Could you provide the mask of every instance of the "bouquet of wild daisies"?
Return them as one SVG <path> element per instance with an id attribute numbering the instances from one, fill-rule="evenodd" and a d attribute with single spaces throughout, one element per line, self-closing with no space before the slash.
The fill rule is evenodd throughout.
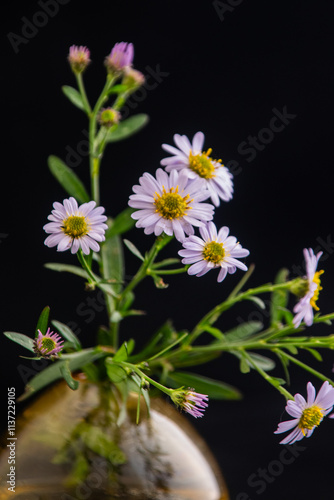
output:
<path id="1" fill-rule="evenodd" d="M 279 424 L 276 434 L 293 430 L 281 443 L 291 443 L 311 434 L 334 405 L 334 382 L 299 359 L 299 350 L 307 350 L 320 360 L 318 349 L 334 348 L 334 336 L 300 336 L 301 331 L 315 323 L 331 324 L 334 314 L 321 315 L 317 305 L 322 271 L 317 269 L 322 253 L 315 255 L 312 249 L 304 249 L 306 275 L 288 280 L 288 272 L 285 268 L 277 274 L 275 282 L 245 290 L 245 285 L 253 270 L 253 265 L 248 270 L 245 259 L 250 253 L 225 226 L 217 228 L 213 221 L 215 209 L 233 197 L 233 176 L 220 160 L 212 159 L 212 149 L 204 150 L 204 134 L 198 131 L 191 141 L 184 135 L 174 134 L 175 145 L 162 144 L 162 149 L 168 153 L 155 173 L 143 173 L 129 198 L 128 208 L 110 218 L 100 204 L 100 167 L 106 147 L 139 131 L 149 120 L 144 113 L 122 119 L 122 110 L 128 99 L 145 81 L 143 74 L 133 68 L 134 45 L 122 42 L 115 45 L 105 60 L 106 82 L 96 103 L 92 106 L 86 94 L 83 75 L 90 62 L 90 51 L 85 47 L 71 46 L 68 59 L 78 87 L 64 86 L 62 90 L 66 97 L 87 116 L 89 123 L 89 164 L 91 185 L 89 193 L 75 172 L 58 157 L 49 156 L 49 169 L 70 197 L 55 203 L 44 229 L 48 235 L 44 243 L 59 252 L 70 251 L 79 261 L 72 264 L 48 263 L 47 268 L 60 272 L 69 272 L 84 279 L 87 290 L 99 289 L 103 293 L 109 323 L 98 330 L 96 345 L 83 349 L 78 338 L 68 325 L 56 320 L 51 321 L 56 333 L 49 326 L 49 307 L 45 307 L 38 319 L 34 338 L 17 332 L 5 332 L 6 336 L 32 352 L 32 359 L 46 358 L 50 361 L 46 369 L 30 380 L 21 399 L 26 398 L 57 379 L 63 378 L 74 391 L 78 386 L 78 377 L 73 378 L 73 373 L 79 371 L 95 383 L 108 382 L 118 388 L 125 404 L 130 388 L 144 398 L 149 409 L 149 389 L 153 387 L 168 395 L 176 406 L 195 417 L 203 417 L 209 398 L 234 399 L 239 397 L 239 391 L 227 384 L 187 370 L 216 358 L 224 351 L 240 360 L 240 370 L 244 373 L 254 369 L 287 399 L 286 410 L 294 419 Z M 226 276 L 238 270 L 245 272 L 240 281 L 223 302 L 214 305 L 191 330 L 177 331 L 170 322 L 165 322 L 141 350 L 136 351 L 134 338 L 122 338 L 122 326 L 127 317 L 143 314 L 133 307 L 138 286 L 147 277 L 152 278 L 159 294 L 164 292 L 166 276 L 183 273 L 200 277 L 213 269 L 222 287 L 228 286 Z M 266 308 L 262 294 L 270 294 L 270 320 L 266 328 L 257 321 L 245 322 L 228 331 L 221 330 L 219 319 L 225 311 L 245 300 L 254 302 L 258 308 Z M 321 380 L 323 384 L 317 396 L 310 381 L 307 385 L 307 400 L 297 393 L 294 397 L 286 388 L 291 363 L 297 365 Z M 152 247 L 143 252 L 123 235 L 134 229 L 134 225 L 148 235 L 155 235 Z M 131 279 L 125 279 L 123 250 L 125 246 L 138 260 L 138 270 Z M 179 243 L 178 254 L 159 260 L 159 255 L 174 237 Z M 270 374 L 275 365 L 274 356 L 282 365 L 283 377 L 279 378 Z M 299 299 L 291 312 L 288 306 L 291 293 Z M 191 277 L 184 277 L 191 288 Z M 272 356 L 262 355 L 267 350 Z"/>

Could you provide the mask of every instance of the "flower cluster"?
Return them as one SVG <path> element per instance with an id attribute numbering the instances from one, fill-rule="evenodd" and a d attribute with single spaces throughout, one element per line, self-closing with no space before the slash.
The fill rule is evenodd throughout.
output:
<path id="1" fill-rule="evenodd" d="M 175 133 L 174 140 L 179 149 L 165 144 L 161 146 L 174 156 L 161 160 L 161 164 L 166 166 L 166 173 L 161 169 L 157 169 L 155 178 L 147 172 L 139 179 L 140 185 L 133 186 L 134 195 L 130 196 L 129 206 L 138 210 L 131 215 L 137 221 L 136 226 L 144 229 L 145 234 L 153 233 L 157 236 L 163 232 L 168 235 L 175 235 L 176 239 L 181 242 L 184 248 L 178 254 L 184 258 L 181 262 L 187 265 L 192 264 L 188 270 L 188 274 L 200 276 L 215 268 L 219 268 L 218 282 L 222 282 L 228 273 L 234 273 L 237 267 L 245 272 L 248 267 L 237 259 L 249 256 L 249 251 L 243 248 L 234 236 L 228 236 L 229 228 L 225 226 L 218 231 L 212 220 L 215 207 L 219 206 L 220 200 L 229 201 L 232 197 L 233 190 L 232 175 L 227 168 L 221 165 L 221 160 L 214 160 L 210 157 L 211 149 L 206 152 L 202 150 L 204 142 L 204 136 L 203 132 L 196 132 L 191 144 L 187 137 Z M 195 236 L 194 226 L 198 228 L 203 239 Z M 203 202 L 210 198 L 214 206 Z"/>

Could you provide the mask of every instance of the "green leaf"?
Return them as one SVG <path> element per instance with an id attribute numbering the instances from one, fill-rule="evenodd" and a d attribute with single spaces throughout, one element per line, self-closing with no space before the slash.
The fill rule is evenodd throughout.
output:
<path id="1" fill-rule="evenodd" d="M 72 376 L 71 372 L 69 368 L 69 361 L 68 361 L 64 363 L 61 363 L 60 370 L 62 376 L 66 382 L 69 387 L 73 390 L 77 390 L 79 386 L 79 382 L 78 381 L 73 379 Z"/>
<path id="2" fill-rule="evenodd" d="M 114 465 L 120 465 L 126 462 L 127 460 L 125 455 L 115 443 L 106 433 L 104 429 L 97 426 L 94 426 L 88 423 L 83 422 L 80 430 L 80 437 L 86 447 L 94 453 L 107 459 Z"/>
<path id="3" fill-rule="evenodd" d="M 77 353 L 65 354 L 62 355 L 60 360 L 54 362 L 31 379 L 26 386 L 24 394 L 17 399 L 21 401 L 24 400 L 56 380 L 63 377 L 61 369 L 64 364 L 68 361 L 69 362 L 68 367 L 71 372 L 75 371 L 89 363 L 106 355 L 106 354 L 94 348 L 83 350 Z"/>
<path id="4" fill-rule="evenodd" d="M 111 382 L 115 383 L 119 383 L 127 378 L 127 372 L 120 366 L 114 363 L 114 362 L 113 358 L 110 357 L 106 358 L 105 363 L 107 374 Z"/>
<path id="5" fill-rule="evenodd" d="M 246 297 L 246 300 L 252 301 L 254 303 L 261 309 L 264 310 L 266 307 L 264 302 L 263 301 L 263 300 L 256 296 L 250 296 Z"/>
<path id="6" fill-rule="evenodd" d="M 39 317 L 36 327 L 35 333 L 35 337 L 38 337 L 39 333 L 39 331 L 44 335 L 45 335 L 48 327 L 49 318 L 50 308 L 49 306 L 46 306 L 42 311 Z"/>
<path id="7" fill-rule="evenodd" d="M 138 132 L 148 123 L 149 119 L 148 114 L 138 114 L 130 117 L 119 123 L 118 127 L 107 135 L 106 142 L 114 142 L 118 141 L 123 140 Z"/>
<path id="8" fill-rule="evenodd" d="M 204 325 L 203 328 L 203 330 L 209 333 L 217 339 L 219 340 L 223 340 L 225 338 L 224 335 L 218 328 L 210 326 L 211 325 Z"/>
<path id="9" fill-rule="evenodd" d="M 130 251 L 133 254 L 137 257 L 142 261 L 144 261 L 145 260 L 141 253 L 132 242 L 131 242 L 127 239 L 123 239 L 123 241 L 126 246 Z"/>
<path id="10" fill-rule="evenodd" d="M 65 190 L 69 195 L 74 197 L 79 203 L 89 202 L 90 198 L 82 182 L 72 170 L 59 158 L 53 155 L 48 157 L 48 165 L 51 172 Z"/>
<path id="11" fill-rule="evenodd" d="M 80 93 L 74 88 L 70 86 L 66 85 L 65 85 L 61 87 L 61 88 L 64 94 L 70 101 L 73 105 L 82 110 L 85 111 L 85 106 L 82 98 Z"/>
<path id="12" fill-rule="evenodd" d="M 136 221 L 130 216 L 134 211 L 134 209 L 128 207 L 120 213 L 111 221 L 110 226 L 105 233 L 105 238 L 107 239 L 113 236 L 122 234 L 128 231 L 134 227 Z"/>
<path id="13" fill-rule="evenodd" d="M 256 321 L 249 321 L 241 324 L 225 333 L 225 342 L 231 342 L 246 339 L 252 335 L 257 333 L 262 330 L 263 326 L 262 322 Z"/>
<path id="14" fill-rule="evenodd" d="M 3 333 L 5 334 L 4 335 L 11 340 L 19 344 L 27 349 L 32 352 L 34 352 L 33 345 L 33 340 L 29 337 L 23 334 L 15 332 L 7 331 Z"/>
<path id="15" fill-rule="evenodd" d="M 114 362 L 118 362 L 125 361 L 131 353 L 134 347 L 134 342 L 131 338 L 128 342 L 126 341 L 123 343 L 116 353 L 113 359 Z"/>
<path id="16" fill-rule="evenodd" d="M 182 385 L 193 389 L 202 394 L 207 394 L 211 399 L 222 400 L 234 400 L 241 399 L 241 394 L 239 390 L 232 386 L 223 382 L 219 381 L 200 375 L 188 372 L 170 372 L 167 377 L 176 383 L 175 387 Z"/>
<path id="17" fill-rule="evenodd" d="M 81 348 L 81 344 L 79 340 L 72 330 L 65 324 L 60 322 L 56 320 L 51 321 L 52 324 L 57 330 L 60 335 L 73 344 L 73 345 L 76 350 L 80 350 Z"/>
<path id="18" fill-rule="evenodd" d="M 112 290 L 114 296 L 120 293 L 122 289 L 122 285 L 124 278 L 124 265 L 123 248 L 121 240 L 119 236 L 115 235 L 105 240 L 101 246 L 101 262 L 102 268 L 101 272 L 104 279 L 110 281 L 110 287 Z M 115 304 L 112 297 L 107 297 L 109 314 L 111 315 L 115 309 Z M 108 219 L 108 226 L 110 222 Z"/>
<path id="19" fill-rule="evenodd" d="M 48 269 L 53 270 L 59 272 L 68 272 L 74 274 L 87 280 L 88 276 L 85 270 L 77 266 L 59 263 L 47 263 L 43 265 Z M 111 284 L 107 283 L 101 283 L 101 277 L 92 272 L 94 278 L 98 284 L 99 288 L 106 292 L 108 294 L 115 296 L 116 294 Z"/>
<path id="20" fill-rule="evenodd" d="M 316 360 L 321 361 L 319 362 L 323 361 L 323 359 L 320 353 L 316 350 L 312 348 L 307 348 L 308 351 L 314 356 Z"/>
<path id="21" fill-rule="evenodd" d="M 247 352 L 248 355 L 256 365 L 264 371 L 268 371 L 272 370 L 275 366 L 275 362 L 271 359 L 260 354 L 251 352 Z M 244 356 L 242 352 L 238 351 L 231 351 L 234 355 L 240 359 L 244 359 L 251 369 L 255 369 L 252 362 L 246 358 Z"/>
<path id="22" fill-rule="evenodd" d="M 109 89 L 108 94 L 123 93 L 127 91 L 128 90 L 128 86 L 124 84 L 117 84 L 110 88 L 110 91 Z"/>
<path id="23" fill-rule="evenodd" d="M 241 356 L 240 359 L 240 366 L 239 364 L 240 372 L 244 374 L 251 372 L 250 371 L 250 365 L 247 359 L 243 356 Z"/>
<path id="24" fill-rule="evenodd" d="M 281 322 L 283 318 L 287 319 L 285 311 L 288 303 L 289 291 L 280 289 L 282 290 L 274 290 L 271 295 L 270 313 L 271 319 L 271 324 L 274 325 Z M 275 284 L 286 283 L 289 273 L 288 269 L 283 268 L 277 274 L 274 282 Z"/>

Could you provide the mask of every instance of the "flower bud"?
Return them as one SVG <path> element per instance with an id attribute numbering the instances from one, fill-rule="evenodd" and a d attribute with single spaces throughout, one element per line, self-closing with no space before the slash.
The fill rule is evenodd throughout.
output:
<path id="1" fill-rule="evenodd" d="M 68 60 L 73 71 L 73 72 L 78 74 L 83 72 L 89 64 L 91 62 L 90 57 L 90 52 L 88 48 L 83 46 L 78 46 L 72 45 L 69 51 Z"/>
<path id="2" fill-rule="evenodd" d="M 109 73 L 114 74 L 121 74 L 125 68 L 131 66 L 133 61 L 134 53 L 133 43 L 120 42 L 115 44 L 111 51 L 110 55 L 105 58 L 105 65 Z"/>
<path id="3" fill-rule="evenodd" d="M 143 74 L 141 72 L 130 67 L 126 67 L 124 71 L 124 75 L 122 81 L 122 85 L 126 85 L 131 92 L 135 92 L 134 91 L 145 83 L 145 78 Z"/>
<path id="4" fill-rule="evenodd" d="M 114 125 L 119 123 L 120 119 L 120 113 L 116 110 L 111 107 L 109 107 L 101 110 L 98 117 L 98 120 L 101 126 L 103 126 L 107 128 L 111 128 Z"/>

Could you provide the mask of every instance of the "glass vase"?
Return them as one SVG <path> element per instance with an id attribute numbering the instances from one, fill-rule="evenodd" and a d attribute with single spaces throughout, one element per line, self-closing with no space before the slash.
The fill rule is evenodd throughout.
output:
<path id="1" fill-rule="evenodd" d="M 129 395 L 126 406 L 122 405 L 119 395 L 113 387 L 81 381 L 78 390 L 73 391 L 63 382 L 59 382 L 35 397 L 17 418 L 15 440 L 11 441 L 7 435 L 3 435 L 0 459 L 0 472 L 1 480 L 0 495 L 1 499 L 30 500 L 98 500 L 111 499 L 146 500 L 229 500 L 225 482 L 215 460 L 206 444 L 185 416 L 162 398 L 151 398 L 151 407 L 149 416 L 144 401 L 140 401 L 140 422 L 136 423 L 138 396 L 134 393 Z M 9 466 L 10 441 L 14 444 L 14 470 Z M 14 483 L 15 491 L 7 489 Z"/>

